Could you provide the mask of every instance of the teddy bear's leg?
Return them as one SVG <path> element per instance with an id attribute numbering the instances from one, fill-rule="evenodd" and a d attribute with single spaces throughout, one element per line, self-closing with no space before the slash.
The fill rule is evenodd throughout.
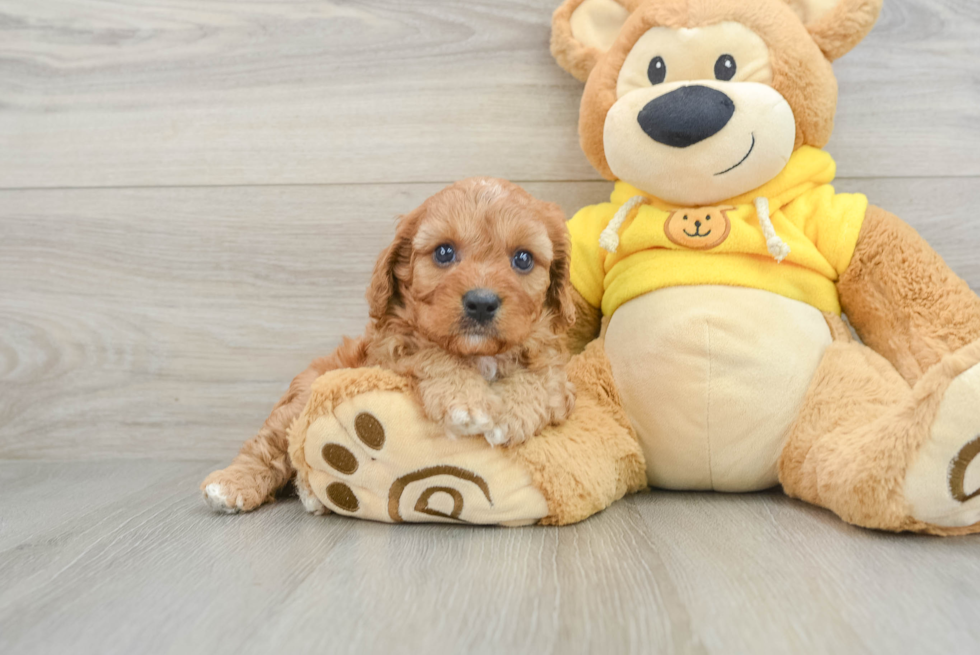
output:
<path id="1" fill-rule="evenodd" d="M 940 534 L 957 534 L 980 531 L 980 434 L 980 341 L 944 357 L 911 387 L 886 359 L 865 346 L 842 336 L 828 348 L 806 397 L 801 413 L 780 458 L 780 481 L 788 494 L 830 509 L 849 522 L 866 527 L 897 531 L 908 530 Z"/>
<path id="2" fill-rule="evenodd" d="M 578 522 L 603 509 L 627 494 L 647 487 L 646 465 L 642 450 L 622 405 L 601 338 L 589 344 L 582 353 L 573 357 L 567 368 L 569 379 L 577 386 L 576 407 L 568 421 L 560 426 L 550 428 L 512 451 L 513 458 L 531 472 L 535 485 L 548 497 L 549 513 L 540 523 L 562 525 Z"/>
<path id="3" fill-rule="evenodd" d="M 310 402 L 290 431 L 290 457 L 297 471 L 297 486 L 308 510 L 319 513 L 326 509 L 348 516 L 390 522 L 442 521 L 513 525 L 532 523 L 564 524 L 579 521 L 602 509 L 626 493 L 645 486 L 645 464 L 638 444 L 620 408 L 600 343 L 572 362 L 569 375 L 582 389 L 575 412 L 563 425 L 550 427 L 524 444 L 510 448 L 492 448 L 481 438 L 450 439 L 438 425 L 424 418 L 404 379 L 381 369 L 353 369 L 328 373 L 314 383 Z"/>
<path id="4" fill-rule="evenodd" d="M 980 339 L 980 299 L 970 288 L 913 229 L 894 215 L 872 205 L 867 211 L 855 252 L 837 285 L 844 312 L 864 343 L 888 359 L 910 385 L 914 385 L 927 371 L 944 357 Z"/>

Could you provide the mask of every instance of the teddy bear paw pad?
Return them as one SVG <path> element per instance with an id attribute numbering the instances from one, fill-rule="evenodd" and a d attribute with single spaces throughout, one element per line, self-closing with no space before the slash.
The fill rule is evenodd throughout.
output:
<path id="1" fill-rule="evenodd" d="M 932 427 L 931 437 L 922 447 L 909 468 L 905 483 L 905 494 L 911 508 L 913 518 L 944 527 L 964 527 L 980 522 L 980 363 L 956 377 L 947 389 Z"/>
<path id="2" fill-rule="evenodd" d="M 413 399 L 403 392 L 377 390 L 363 393 L 345 401 L 312 422 L 307 430 L 303 453 L 309 468 L 308 480 L 313 496 L 328 509 L 342 515 L 387 522 L 455 522 L 516 525 L 532 523 L 548 514 L 547 503 L 540 491 L 533 486 L 530 474 L 499 449 L 493 449 L 481 438 L 448 439 L 443 427 L 430 421 L 422 415 Z"/>

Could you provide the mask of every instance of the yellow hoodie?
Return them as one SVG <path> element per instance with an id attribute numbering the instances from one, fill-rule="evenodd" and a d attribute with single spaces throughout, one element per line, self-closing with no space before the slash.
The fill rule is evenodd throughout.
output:
<path id="1" fill-rule="evenodd" d="M 709 208 L 681 208 L 648 195 L 626 183 L 617 181 L 610 202 L 583 208 L 568 223 L 572 241 L 571 281 L 582 296 L 608 316 L 627 301 L 656 289 L 688 285 L 726 285 L 763 289 L 809 304 L 824 312 L 841 313 L 835 283 L 851 260 L 868 205 L 867 197 L 859 194 L 837 194 L 831 184 L 837 167 L 830 154 L 806 145 L 793 154 L 783 171 L 774 179 L 755 190 Z M 624 205 L 622 227 L 608 224 Z M 774 234 L 767 232 L 766 200 Z"/>

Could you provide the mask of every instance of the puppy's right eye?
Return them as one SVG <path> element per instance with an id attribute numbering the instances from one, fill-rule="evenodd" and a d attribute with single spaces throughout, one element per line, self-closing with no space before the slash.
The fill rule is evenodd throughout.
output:
<path id="1" fill-rule="evenodd" d="M 444 244 L 437 246 L 433 253 L 433 259 L 436 264 L 440 266 L 447 266 L 453 263 L 456 259 L 456 253 L 454 247 L 449 244 Z"/>
<path id="2" fill-rule="evenodd" d="M 662 57 L 658 56 L 650 61 L 648 68 L 648 78 L 653 85 L 657 85 L 665 81 L 666 75 L 666 66 Z"/>

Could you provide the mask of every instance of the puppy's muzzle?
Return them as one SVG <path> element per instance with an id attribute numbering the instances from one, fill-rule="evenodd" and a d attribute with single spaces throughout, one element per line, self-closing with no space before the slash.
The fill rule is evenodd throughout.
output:
<path id="1" fill-rule="evenodd" d="M 469 291 L 463 296 L 462 301 L 463 306 L 466 316 L 481 325 L 485 325 L 491 322 L 495 317 L 501 303 L 499 296 L 495 293 L 486 289 L 475 289 Z"/>
<path id="2" fill-rule="evenodd" d="M 651 138 L 659 143 L 672 147 L 685 148 L 700 142 L 716 134 L 726 126 L 733 116 L 735 109 L 734 102 L 725 94 L 715 89 L 699 85 L 691 85 L 678 88 L 647 103 L 639 113 L 637 119 L 642 130 Z"/>

